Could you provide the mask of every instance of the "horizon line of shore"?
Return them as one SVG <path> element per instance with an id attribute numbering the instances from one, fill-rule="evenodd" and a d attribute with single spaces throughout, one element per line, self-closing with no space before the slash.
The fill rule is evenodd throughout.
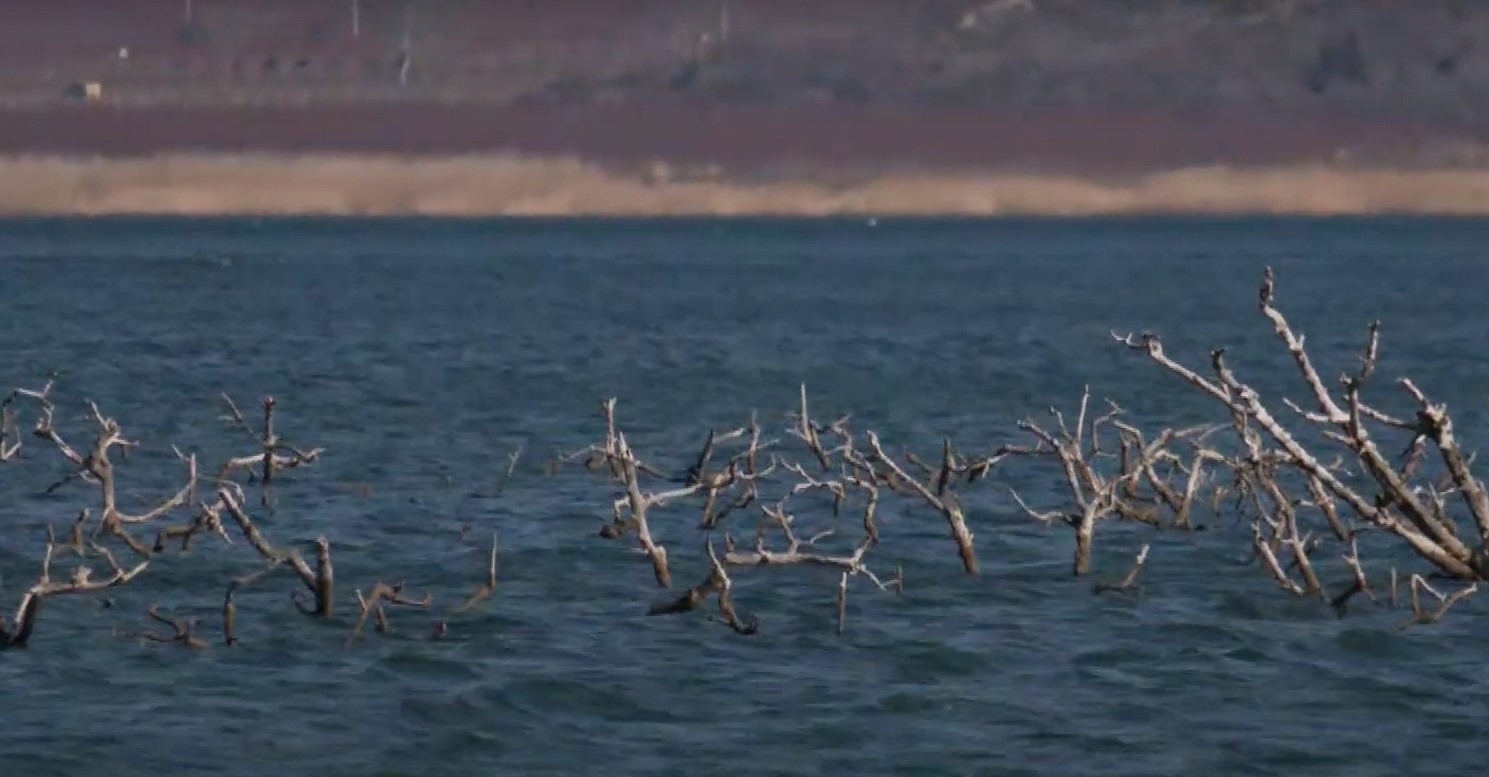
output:
<path id="1" fill-rule="evenodd" d="M 1489 168 L 1429 169 L 1346 167 L 1307 163 L 1281 166 L 1180 168 L 1124 177 L 988 170 L 864 172 L 804 169 L 763 181 L 732 179 L 715 171 L 703 177 L 683 175 L 661 163 L 645 171 L 620 171 L 575 158 L 493 154 L 415 157 L 368 154 L 171 153 L 139 158 L 0 155 L 0 216 L 170 215 L 175 216 L 845 216 L 1354 215 L 1430 215 L 1489 216 Z"/>

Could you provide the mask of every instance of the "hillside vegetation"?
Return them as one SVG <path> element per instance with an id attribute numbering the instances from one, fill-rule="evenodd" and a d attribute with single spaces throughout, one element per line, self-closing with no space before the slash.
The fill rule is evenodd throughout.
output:
<path id="1" fill-rule="evenodd" d="M 323 103 L 380 101 L 596 104 L 664 97 L 743 104 L 808 102 L 989 107 L 1004 110 L 1091 109 L 1184 111 L 1239 108 L 1285 117 L 1326 113 L 1477 124 L 1489 111 L 1489 4 L 1464 0 L 817 0 L 807 4 L 765 0 L 510 0 L 157 0 L 130 4 L 90 0 L 14 0 L 0 29 L 0 99 L 11 106 L 59 103 L 78 82 L 100 81 L 105 101 L 123 103 Z"/>

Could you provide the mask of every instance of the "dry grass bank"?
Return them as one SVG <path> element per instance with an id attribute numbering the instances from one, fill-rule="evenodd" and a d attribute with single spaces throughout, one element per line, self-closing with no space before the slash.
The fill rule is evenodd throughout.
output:
<path id="1" fill-rule="evenodd" d="M 317 155 L 175 155 L 138 159 L 27 157 L 0 159 L 0 212 L 9 215 L 610 215 L 1089 215 L 1142 213 L 1360 215 L 1387 213 L 1489 215 L 1489 170 L 1421 171 L 1297 166 L 1268 169 L 1201 168 L 1170 171 L 1115 182 L 1071 176 L 987 173 L 890 173 L 836 186 L 808 180 L 756 184 L 729 181 L 667 182 L 612 172 L 577 160 L 485 156 L 430 158 Z"/>

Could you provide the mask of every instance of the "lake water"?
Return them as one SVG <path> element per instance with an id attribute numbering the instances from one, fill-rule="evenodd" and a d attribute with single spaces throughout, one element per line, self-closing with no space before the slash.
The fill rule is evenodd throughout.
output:
<path id="1" fill-rule="evenodd" d="M 287 441 L 326 450 L 323 460 L 282 480 L 273 513 L 249 503 L 273 543 L 306 551 L 319 534 L 333 542 L 338 611 L 328 623 L 297 614 L 290 575 L 267 577 L 238 598 L 239 646 L 217 644 L 225 582 L 260 565 L 242 536 L 162 553 L 137 580 L 104 596 L 49 600 L 29 649 L 0 653 L 0 686 L 8 697 L 0 753 L 18 774 L 631 774 L 1326 775 L 1467 774 L 1485 754 L 1484 606 L 1471 599 L 1438 625 L 1395 633 L 1404 611 L 1359 606 L 1341 620 L 1325 605 L 1292 599 L 1244 558 L 1249 530 L 1206 513 L 1207 533 L 1162 532 L 1109 520 L 1098 531 L 1093 579 L 1070 576 L 1071 531 L 1031 522 L 1010 499 L 1009 486 L 1043 508 L 1060 507 L 1061 482 L 1050 463 L 1017 461 L 962 491 L 984 570 L 964 575 L 939 515 L 908 498 L 885 497 L 871 567 L 906 574 L 900 598 L 854 581 L 845 634 L 836 634 L 836 573 L 802 566 L 734 571 L 736 605 L 762 627 L 742 638 L 704 616 L 643 617 L 662 594 L 631 545 L 598 538 L 615 489 L 579 468 L 550 476 L 544 462 L 602 439 L 599 401 L 616 396 L 621 429 L 647 462 L 680 473 L 710 428 L 735 428 L 756 411 L 777 437 L 805 382 L 817 416 L 877 430 L 889 448 L 935 456 L 943 434 L 972 454 L 1027 440 L 1014 422 L 1076 406 L 1083 386 L 1121 403 L 1144 428 L 1224 420 L 1220 408 L 1109 339 L 1109 330 L 1160 332 L 1169 350 L 1199 367 L 1222 344 L 1243 377 L 1264 390 L 1304 394 L 1255 303 L 1262 266 L 1277 268 L 1280 301 L 1330 376 L 1351 368 L 1370 319 L 1384 322 L 1379 402 L 1401 408 L 1389 380 L 1408 374 L 1452 409 L 1470 446 L 1485 440 L 1489 390 L 1489 223 L 1413 220 L 1329 221 L 555 222 L 54 220 L 0 223 L 0 381 L 32 388 L 59 369 L 57 428 L 76 445 L 92 439 L 85 399 L 95 399 L 142 447 L 118 467 L 125 510 L 137 510 L 180 485 L 172 443 L 215 463 L 254 451 L 251 439 L 218 420 L 223 390 L 248 410 L 272 393 Z M 81 507 L 99 508 L 96 488 L 77 482 L 41 495 L 67 469 L 58 453 L 27 434 L 22 459 L 0 467 L 0 602 L 8 613 L 36 576 L 46 522 L 62 532 Z M 356 612 L 356 593 L 381 580 L 434 596 L 432 611 L 391 608 L 392 631 L 342 647 Z M 670 550 L 678 587 L 703 579 L 703 537 L 694 505 L 653 510 L 653 531 Z M 197 652 L 113 635 L 146 628 L 149 604 L 197 622 L 212 647 Z M 1141 543 L 1153 543 L 1141 597 L 1092 596 L 1090 581 L 1121 577 Z M 481 608 L 448 612 L 483 580 L 490 532 L 500 532 L 500 586 Z M 829 502 L 807 494 L 792 503 L 801 526 L 831 525 Z M 499 490 L 508 452 L 524 450 L 511 483 Z M 1374 576 L 1390 562 L 1415 570 L 1408 558 L 1366 557 Z M 853 543 L 854 518 L 844 515 L 840 548 Z M 434 618 L 449 620 L 445 639 L 428 639 Z"/>

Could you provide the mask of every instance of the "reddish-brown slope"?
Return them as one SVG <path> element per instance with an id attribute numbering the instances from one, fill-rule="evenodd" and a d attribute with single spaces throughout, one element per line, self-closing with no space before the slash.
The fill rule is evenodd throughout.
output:
<path id="1" fill-rule="evenodd" d="M 172 151 L 369 152 L 436 154 L 501 151 L 540 155 L 574 155 L 616 164 L 640 164 L 656 160 L 718 164 L 733 173 L 785 166 L 849 168 L 1013 168 L 1115 172 L 1199 164 L 1264 164 L 1331 159 L 1343 147 L 1359 157 L 1404 158 L 1436 136 L 1432 132 L 1404 123 L 1312 120 L 1278 121 L 1246 116 L 1172 116 L 1086 112 L 1013 115 L 975 109 L 909 109 L 842 106 L 724 106 L 681 103 L 640 105 L 629 103 L 610 106 L 475 106 L 405 105 L 280 108 L 182 107 L 123 109 L 94 106 L 12 112 L 0 124 L 0 153 L 135 155 Z"/>
<path id="2" fill-rule="evenodd" d="M 1324 0 L 1286 17 L 1279 1 L 1032 0 L 1036 12 L 962 25 L 967 10 L 992 4 L 962 0 L 729 0 L 728 45 L 717 0 L 360 0 L 360 35 L 351 36 L 351 0 L 193 0 L 188 23 L 185 0 L 8 0 L 0 24 L 0 153 L 135 154 L 177 150 L 364 151 L 443 153 L 482 151 L 574 154 L 622 164 L 662 159 L 716 162 L 735 171 L 790 164 L 978 166 L 1121 170 L 1216 162 L 1250 164 L 1336 157 L 1341 148 L 1356 157 L 1412 158 L 1422 146 L 1475 137 L 1489 122 L 1489 5 L 1441 0 Z M 104 105 L 78 106 L 63 96 L 69 84 L 97 80 L 104 84 Z M 407 83 L 399 79 L 404 33 L 413 47 Z M 1261 12 L 1216 11 L 1245 5 Z"/>

